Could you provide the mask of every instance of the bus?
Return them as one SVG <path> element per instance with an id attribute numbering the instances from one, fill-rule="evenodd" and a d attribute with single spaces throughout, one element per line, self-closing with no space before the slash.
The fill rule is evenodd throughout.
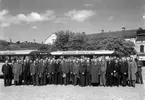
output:
<path id="1" fill-rule="evenodd" d="M 94 56 L 112 56 L 114 53 L 114 51 L 108 50 L 96 50 L 92 51 L 94 50 L 88 51 L 57 51 L 51 52 L 47 51 L 31 50 L 17 50 L 13 51 L 10 50 L 6 51 L 0 51 L 0 76 L 2 76 L 2 66 L 7 58 L 11 63 L 12 58 L 13 59 L 26 59 L 24 58 L 32 59 L 32 60 L 36 58 L 40 58 L 53 57 L 57 58 L 61 56 L 67 57 L 74 56 L 86 56 L 92 58 Z"/>

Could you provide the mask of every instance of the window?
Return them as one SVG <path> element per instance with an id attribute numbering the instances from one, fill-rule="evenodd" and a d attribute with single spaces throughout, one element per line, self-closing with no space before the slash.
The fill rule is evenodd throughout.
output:
<path id="1" fill-rule="evenodd" d="M 140 48 L 140 52 L 144 52 L 144 45 L 141 45 Z"/>

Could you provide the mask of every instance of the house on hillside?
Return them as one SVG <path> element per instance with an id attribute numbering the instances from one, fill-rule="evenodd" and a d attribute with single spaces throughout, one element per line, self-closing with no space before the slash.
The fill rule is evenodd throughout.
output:
<path id="1" fill-rule="evenodd" d="M 57 37 L 55 33 L 50 34 L 44 41 L 44 44 L 48 44 L 52 45 L 55 41 Z"/>

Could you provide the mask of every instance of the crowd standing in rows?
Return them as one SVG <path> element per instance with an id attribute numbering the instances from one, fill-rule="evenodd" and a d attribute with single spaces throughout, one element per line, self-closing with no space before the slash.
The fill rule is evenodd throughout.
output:
<path id="1" fill-rule="evenodd" d="M 40 86 L 44 85 L 53 84 L 57 85 L 59 84 L 63 85 L 67 85 L 71 84 L 75 86 L 75 85 L 86 86 L 121 86 L 119 85 L 126 86 L 131 86 L 135 87 L 136 82 L 142 84 L 143 84 L 141 69 L 142 66 L 137 59 L 134 59 L 130 57 L 126 58 L 125 57 L 121 58 L 113 57 L 105 57 L 103 56 L 99 57 L 94 57 L 91 59 L 87 57 L 83 57 L 79 58 L 75 57 L 71 57 L 65 58 L 61 57 L 57 59 L 53 58 L 37 59 L 33 60 L 27 59 L 22 60 L 16 59 L 18 60 L 12 60 L 11 64 L 10 65 L 7 59 L 2 67 L 2 71 L 4 75 L 4 86 L 10 86 L 12 83 L 12 79 L 14 79 L 14 84 L 17 85 L 29 85 Z"/>

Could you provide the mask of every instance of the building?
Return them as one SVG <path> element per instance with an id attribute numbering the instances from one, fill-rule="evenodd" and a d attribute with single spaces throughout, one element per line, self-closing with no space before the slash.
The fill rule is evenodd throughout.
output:
<path id="1" fill-rule="evenodd" d="M 143 65 L 145 65 L 145 30 L 144 30 L 140 28 L 137 32 L 136 37 L 135 49 L 136 49 L 138 57 L 139 57 L 139 60 L 143 61 Z"/>
<path id="2" fill-rule="evenodd" d="M 104 32 L 104 31 L 100 33 L 88 34 L 87 35 L 88 38 L 94 38 L 103 39 L 109 36 L 119 37 L 123 37 L 126 41 L 132 41 L 135 45 L 135 47 L 134 47 L 137 52 L 137 54 L 139 58 L 139 60 L 143 61 L 143 62 L 145 66 L 145 30 L 144 30 L 141 28 L 138 29 L 126 30 L 125 30 L 110 32 Z M 51 34 L 45 41 L 44 43 L 47 44 L 53 44 L 57 37 L 56 34 Z"/>
<path id="3" fill-rule="evenodd" d="M 44 41 L 44 44 L 48 44 L 52 45 L 56 39 L 57 37 L 55 33 L 50 34 Z"/>

